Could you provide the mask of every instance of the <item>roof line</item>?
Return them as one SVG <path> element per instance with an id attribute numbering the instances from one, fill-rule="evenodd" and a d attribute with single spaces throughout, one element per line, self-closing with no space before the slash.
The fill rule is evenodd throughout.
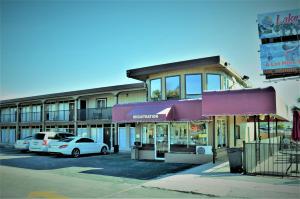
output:
<path id="1" fill-rule="evenodd" d="M 96 88 L 79 90 L 75 91 L 71 91 L 63 92 L 48 94 L 33 96 L 28 97 L 16 98 L 4 100 L 0 100 L 0 105 L 3 105 L 13 103 L 36 101 L 45 99 L 45 100 L 53 98 L 62 97 L 70 97 L 76 95 L 85 95 L 93 93 L 102 93 L 118 91 L 136 89 L 143 89 L 144 87 L 144 83 L 133 83 L 134 84 L 113 85 L 115 86 L 100 87 Z"/>

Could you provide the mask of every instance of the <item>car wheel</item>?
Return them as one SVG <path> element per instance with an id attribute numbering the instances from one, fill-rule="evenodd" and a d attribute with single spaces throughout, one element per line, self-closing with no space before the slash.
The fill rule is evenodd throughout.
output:
<path id="1" fill-rule="evenodd" d="M 72 155 L 75 159 L 76 158 L 80 156 L 80 150 L 76 148 L 74 150 L 73 148 Z"/>
<path id="2" fill-rule="evenodd" d="M 107 147 L 102 147 L 101 150 L 101 154 L 102 154 L 106 155 L 107 153 Z"/>

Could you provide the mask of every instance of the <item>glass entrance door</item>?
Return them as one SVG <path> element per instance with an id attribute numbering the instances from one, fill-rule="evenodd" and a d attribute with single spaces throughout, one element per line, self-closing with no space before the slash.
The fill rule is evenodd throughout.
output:
<path id="1" fill-rule="evenodd" d="M 164 159 L 166 151 L 167 153 L 168 151 L 168 124 L 157 124 L 156 127 L 156 133 L 155 150 L 156 154 L 155 155 L 156 159 Z"/>

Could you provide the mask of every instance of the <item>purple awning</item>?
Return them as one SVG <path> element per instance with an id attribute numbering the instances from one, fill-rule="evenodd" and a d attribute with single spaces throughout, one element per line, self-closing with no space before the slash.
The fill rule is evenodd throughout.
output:
<path id="1" fill-rule="evenodd" d="M 276 96 L 275 91 L 273 87 L 270 87 L 262 89 L 261 88 L 255 89 L 251 89 L 233 90 L 227 91 L 205 92 L 203 94 L 203 115 L 208 116 L 220 116 L 225 115 L 223 116 L 234 115 L 248 115 L 271 114 L 276 114 Z"/>
<path id="2" fill-rule="evenodd" d="M 125 104 L 121 104 L 113 106 L 112 114 L 112 118 L 113 122 L 125 123 L 128 122 L 150 122 L 173 121 L 182 121 L 201 120 L 207 118 L 202 117 L 202 101 L 198 99 L 196 100 L 172 100 L 166 101 L 148 102 Z"/>

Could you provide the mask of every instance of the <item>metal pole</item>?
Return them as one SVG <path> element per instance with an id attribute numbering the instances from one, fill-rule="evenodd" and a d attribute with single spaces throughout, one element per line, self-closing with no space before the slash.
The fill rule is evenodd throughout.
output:
<path id="1" fill-rule="evenodd" d="M 213 164 L 215 164 L 216 156 L 215 141 L 216 136 L 215 133 L 216 133 L 215 130 L 215 116 L 211 116 L 213 117 L 213 150 L 212 148 L 213 156 Z"/>
<path id="2" fill-rule="evenodd" d="M 277 138 L 278 135 L 278 119 L 276 117 L 275 122 L 275 132 Z"/>
<path id="3" fill-rule="evenodd" d="M 247 173 L 246 168 L 246 150 L 245 139 L 243 142 L 243 173 L 246 174 Z"/>
<path id="4" fill-rule="evenodd" d="M 236 146 L 236 117 L 234 114 L 234 146 Z"/>
<path id="5" fill-rule="evenodd" d="M 268 126 L 268 137 L 270 141 L 270 116 L 269 115 L 267 116 L 268 124 L 267 122 Z"/>
<path id="6" fill-rule="evenodd" d="M 257 134 L 256 121 L 256 115 L 254 115 L 254 139 L 256 142 L 257 136 L 256 137 Z"/>
<path id="7" fill-rule="evenodd" d="M 260 127 L 260 119 L 258 115 L 258 136 L 259 142 L 261 140 Z"/>

